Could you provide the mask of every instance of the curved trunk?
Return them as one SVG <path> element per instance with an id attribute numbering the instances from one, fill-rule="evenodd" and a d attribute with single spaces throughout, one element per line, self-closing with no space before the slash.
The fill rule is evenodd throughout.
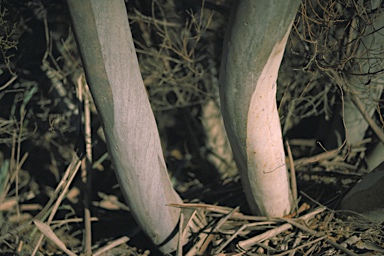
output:
<path id="1" fill-rule="evenodd" d="M 220 77 L 221 91 L 221 103 L 224 121 L 233 152 L 242 180 L 248 201 L 252 211 L 263 215 L 282 216 L 290 212 L 292 202 L 285 162 L 285 157 L 280 124 L 276 104 L 276 81 L 287 38 L 299 4 L 298 0 L 285 1 L 271 0 L 256 1 L 252 0 L 239 1 L 230 20 L 224 47 Z"/>
<path id="2" fill-rule="evenodd" d="M 145 232 L 160 249 L 164 254 L 176 250 L 178 226 L 180 214 L 180 209 L 166 206 L 171 203 L 183 203 L 180 198 L 173 189 L 170 182 L 163 157 L 157 128 L 142 79 L 127 17 L 124 1 L 68 0 L 72 19 L 88 82 L 105 132 L 107 145 L 121 188 L 131 210 L 138 223 Z"/>

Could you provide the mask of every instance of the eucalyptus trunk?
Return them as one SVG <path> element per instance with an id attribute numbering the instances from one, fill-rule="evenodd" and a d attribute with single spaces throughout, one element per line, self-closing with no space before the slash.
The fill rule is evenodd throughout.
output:
<path id="1" fill-rule="evenodd" d="M 88 83 L 103 126 L 109 153 L 122 191 L 131 210 L 139 225 L 164 254 L 177 250 L 178 227 L 180 219 L 180 209 L 166 206 L 171 203 L 182 203 L 181 199 L 173 189 L 168 175 L 162 152 L 157 128 L 140 72 L 137 58 L 132 38 L 124 1 L 79 0 L 68 0 L 71 15 Z"/>
<path id="2" fill-rule="evenodd" d="M 364 22 L 356 18 L 351 21 L 350 35 L 351 41 L 357 40 L 359 44 L 357 49 L 352 72 L 345 78 L 345 89 L 347 93 L 344 102 L 344 119 L 347 143 L 352 144 L 358 142 L 363 139 L 369 126 L 367 119 L 374 118 L 374 113 L 378 109 L 381 96 L 383 91 L 384 79 L 382 74 L 384 63 L 384 37 L 383 33 L 384 23 L 384 13 L 376 11 L 382 6 L 382 1 L 374 0 L 369 1 L 371 8 L 368 10 L 371 15 L 372 24 L 368 26 L 362 31 L 356 30 L 360 27 L 364 27 L 365 23 L 361 26 L 358 22 Z M 351 210 L 363 213 L 368 217 L 379 222 L 383 221 L 384 205 L 383 195 L 384 193 L 384 133 L 382 128 L 374 122 L 370 124 L 372 129 L 376 134 L 379 139 L 376 145 L 368 154 L 366 158 L 368 170 L 372 172 L 367 175 L 348 192 L 343 199 L 341 203 L 341 209 Z"/>
<path id="3" fill-rule="evenodd" d="M 271 0 L 243 0 L 237 2 L 229 22 L 226 38 L 224 45 L 222 63 L 220 74 L 221 96 L 221 104 L 224 121 L 227 132 L 249 204 L 252 211 L 256 214 L 275 216 L 282 216 L 290 212 L 292 204 L 292 198 L 288 178 L 280 124 L 276 103 L 276 82 L 287 39 L 300 1 L 296 0 L 285 1 Z"/>

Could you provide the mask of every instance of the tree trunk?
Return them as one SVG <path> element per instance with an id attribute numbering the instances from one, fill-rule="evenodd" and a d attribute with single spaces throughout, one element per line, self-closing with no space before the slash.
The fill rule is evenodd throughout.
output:
<path id="1" fill-rule="evenodd" d="M 242 180 L 248 201 L 252 211 L 263 215 L 276 216 L 282 216 L 290 212 L 292 201 L 287 172 L 280 123 L 276 103 L 276 81 L 287 38 L 299 4 L 299 0 L 284 1 L 272 0 L 244 0 L 238 2 L 230 19 L 224 46 L 220 78 L 221 90 L 220 88 L 221 102 L 224 121 L 233 152 Z"/>
<path id="2" fill-rule="evenodd" d="M 346 78 L 347 85 L 345 89 L 347 93 L 345 97 L 344 110 L 345 112 L 344 119 L 347 132 L 347 141 L 350 145 L 363 139 L 369 125 L 365 119 L 363 113 L 371 117 L 377 108 L 382 94 L 384 81 L 382 73 L 384 62 L 383 50 L 384 36 L 379 28 L 383 28 L 384 24 L 384 15 L 380 12 L 376 11 L 376 15 L 371 14 L 372 24 L 367 26 L 364 21 L 359 21 L 359 17 L 355 17 L 351 22 L 349 39 L 353 42 L 349 42 L 352 46 L 354 41 L 358 40 L 360 41 L 354 62 L 355 63 L 352 72 L 346 74 Z M 372 0 L 370 2 L 371 9 L 366 9 L 370 13 L 374 13 L 380 6 L 382 1 Z M 356 99 L 362 103 L 364 109 L 359 109 L 356 105 Z M 364 30 L 361 36 L 359 28 Z M 363 22 L 363 25 L 358 24 Z"/>
<path id="3" fill-rule="evenodd" d="M 141 76 L 129 25 L 124 1 L 74 0 L 68 0 L 71 15 L 88 83 L 104 128 L 108 148 L 121 188 L 131 210 L 138 223 L 145 232 L 160 249 L 164 253 L 175 251 L 177 244 L 178 225 L 180 216 L 180 209 L 166 206 L 171 203 L 181 203 L 182 201 L 173 189 L 170 182 L 163 157 L 157 128 Z"/>
<path id="4" fill-rule="evenodd" d="M 201 119 L 203 127 L 205 131 L 206 137 L 205 145 L 207 150 L 206 149 L 206 154 L 208 161 L 214 165 L 221 176 L 221 180 L 222 179 L 233 176 L 237 174 L 237 170 L 233 158 L 233 156 L 222 118 L 220 107 L 215 99 L 211 99 L 202 106 L 202 114 Z"/>
<path id="5" fill-rule="evenodd" d="M 370 17 L 373 23 L 364 30 L 357 53 L 353 74 L 347 77 L 346 96 L 344 108 L 345 112 L 344 118 L 347 135 L 347 143 L 352 144 L 363 139 L 369 125 L 364 116 L 365 115 L 372 117 L 378 106 L 383 90 L 384 81 L 382 73 L 384 64 L 384 55 L 383 50 L 384 36 L 382 32 L 384 25 L 384 16 L 382 12 L 376 12 L 377 14 Z M 384 189 L 384 156 L 383 152 L 384 144 L 381 139 L 378 143 L 366 158 L 368 170 L 372 172 L 367 175 L 348 192 L 343 199 L 340 207 L 345 210 L 352 210 L 362 213 L 367 217 L 379 222 L 383 221 L 384 203 L 383 197 Z M 382 1 L 370 0 L 371 8 L 370 13 L 379 8 Z M 355 30 L 359 27 L 358 18 L 352 21 L 351 33 L 358 34 Z M 383 130 L 377 129 L 381 135 L 377 134 L 379 138 L 383 137 Z M 360 109 L 356 106 L 360 105 Z"/>

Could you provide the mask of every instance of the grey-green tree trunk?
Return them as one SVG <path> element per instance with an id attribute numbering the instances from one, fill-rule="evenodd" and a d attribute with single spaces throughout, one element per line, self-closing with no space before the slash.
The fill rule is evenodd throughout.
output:
<path id="1" fill-rule="evenodd" d="M 276 0 L 245 0 L 237 2 L 229 22 L 226 38 L 224 45 L 222 63 L 220 74 L 220 86 L 221 104 L 224 121 L 227 132 L 249 204 L 253 212 L 264 215 L 281 216 L 290 212 L 292 201 L 287 172 L 279 118 L 276 103 L 276 81 L 287 38 L 299 4 L 299 0 L 282 1 Z"/>
<path id="2" fill-rule="evenodd" d="M 81 0 L 68 0 L 72 20 L 82 58 L 87 80 L 103 126 L 109 151 L 121 189 L 135 218 L 141 227 L 164 254 L 177 250 L 177 238 L 180 210 L 166 205 L 172 203 L 182 203 L 180 197 L 176 194 L 171 185 L 163 157 L 157 128 L 142 79 L 128 21 L 125 5 L 123 1 Z"/>
<path id="3" fill-rule="evenodd" d="M 384 14 L 377 11 L 375 16 L 369 17 L 372 21 L 372 25 L 367 27 L 362 36 L 356 55 L 355 68 L 345 80 L 346 84 L 345 89 L 347 93 L 344 106 L 344 118 L 347 143 L 352 144 L 357 142 L 363 139 L 369 126 L 362 113 L 372 117 L 377 109 L 383 91 L 384 81 L 382 72 L 384 65 Z M 369 153 L 366 158 L 368 170 L 372 172 L 367 175 L 353 188 L 348 193 L 343 199 L 341 203 L 341 209 L 357 211 L 362 213 L 373 220 L 380 222 L 384 220 L 383 214 L 384 212 L 383 188 L 384 182 L 384 143 L 380 140 L 377 145 Z M 351 23 L 351 39 L 355 40 L 361 31 L 355 31 L 358 26 L 358 22 L 362 22 L 356 17 Z M 368 12 L 380 8 L 382 2 L 377 0 L 370 0 L 371 8 Z M 356 103 L 350 98 L 357 97 L 361 102 L 364 109 L 360 110 L 356 107 Z"/>

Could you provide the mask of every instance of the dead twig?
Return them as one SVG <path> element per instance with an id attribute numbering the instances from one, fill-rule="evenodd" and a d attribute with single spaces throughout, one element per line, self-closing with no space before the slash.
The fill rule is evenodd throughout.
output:
<path id="1" fill-rule="evenodd" d="M 297 201 L 298 197 L 297 188 L 296 175 L 295 171 L 294 162 L 290 146 L 288 141 L 286 141 L 287 153 L 289 158 L 290 168 L 290 177 L 292 193 L 293 201 L 294 204 L 297 208 Z"/>
<path id="2" fill-rule="evenodd" d="M 280 226 L 256 236 L 239 242 L 237 245 L 240 248 L 244 250 L 248 250 L 257 242 L 261 242 L 265 240 L 269 239 L 279 234 L 292 228 L 292 224 L 291 223 L 287 223 Z M 311 212 L 297 219 L 307 221 L 313 218 L 318 214 L 322 212 L 327 208 L 323 207 L 319 207 Z M 281 220 L 285 221 L 290 219 L 283 218 Z"/>
<path id="3" fill-rule="evenodd" d="M 85 188 L 83 192 L 84 196 L 84 229 L 85 248 L 84 252 L 86 256 L 91 256 L 92 252 L 92 244 L 91 217 L 90 209 L 91 203 L 91 176 L 92 154 L 91 124 L 91 120 L 90 99 L 91 97 L 88 86 L 85 82 L 85 78 L 81 74 L 77 80 L 78 96 L 80 102 L 83 102 L 84 106 L 84 130 L 86 157 L 82 161 L 82 170 L 81 174 L 84 187 Z"/>
<path id="4" fill-rule="evenodd" d="M 50 214 L 46 223 L 50 224 L 54 216 L 57 211 L 59 206 L 64 198 L 71 184 L 79 169 L 81 162 L 77 157 L 76 153 L 73 153 L 73 157 L 71 163 L 67 169 L 66 173 L 60 183 L 55 192 L 55 195 L 57 191 L 57 195 L 58 194 L 61 188 L 61 193 L 57 199 L 56 201 L 55 201 L 55 197 L 51 197 L 50 201 L 47 204 L 43 209 L 34 219 L 36 220 L 40 220 L 46 217 L 46 214 L 50 208 L 50 204 L 54 202 L 55 202 L 55 203 L 52 208 Z M 36 254 L 44 237 L 42 233 L 39 238 L 31 255 L 36 255 Z M 65 180 L 64 177 L 68 178 L 68 180 Z"/>
<path id="5" fill-rule="evenodd" d="M 97 256 L 101 255 L 111 249 L 120 245 L 124 243 L 127 243 L 130 239 L 129 237 L 125 236 L 122 237 L 113 241 L 109 243 L 105 246 L 99 249 L 93 253 L 93 256 Z"/>

